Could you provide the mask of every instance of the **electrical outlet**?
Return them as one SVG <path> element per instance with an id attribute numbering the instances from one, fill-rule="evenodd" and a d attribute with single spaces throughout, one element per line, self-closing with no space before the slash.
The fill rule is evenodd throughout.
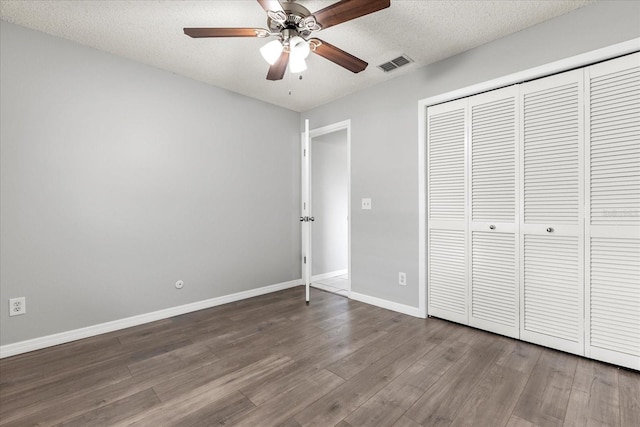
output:
<path id="1" fill-rule="evenodd" d="M 402 272 L 399 272 L 399 285 L 406 286 L 406 273 Z"/>
<path id="2" fill-rule="evenodd" d="M 372 205 L 371 198 L 362 198 L 361 203 L 362 201 L 362 209 L 365 210 L 370 210 L 372 209 Z"/>
<path id="3" fill-rule="evenodd" d="M 26 298 L 24 297 L 15 298 L 9 299 L 9 316 L 22 315 L 26 313 Z"/>

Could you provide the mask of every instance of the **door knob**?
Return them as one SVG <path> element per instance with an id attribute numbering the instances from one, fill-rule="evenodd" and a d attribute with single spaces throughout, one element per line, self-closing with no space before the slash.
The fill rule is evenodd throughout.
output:
<path id="1" fill-rule="evenodd" d="M 550 233 L 554 231 L 555 230 L 551 227 L 549 227 L 545 230 Z"/>
<path id="2" fill-rule="evenodd" d="M 496 226 L 495 225 L 491 225 L 488 227 L 492 230 L 496 229 Z"/>

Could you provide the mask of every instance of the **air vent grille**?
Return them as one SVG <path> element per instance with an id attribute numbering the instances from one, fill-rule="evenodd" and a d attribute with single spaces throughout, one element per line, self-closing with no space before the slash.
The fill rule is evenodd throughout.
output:
<path id="1" fill-rule="evenodd" d="M 413 62 L 409 57 L 405 55 L 401 55 L 401 56 L 380 65 L 377 67 L 385 72 L 389 72 Z"/>

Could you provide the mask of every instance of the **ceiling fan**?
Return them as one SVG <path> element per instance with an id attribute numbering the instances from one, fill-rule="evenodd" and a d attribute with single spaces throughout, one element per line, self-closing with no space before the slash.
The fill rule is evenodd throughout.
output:
<path id="1" fill-rule="evenodd" d="M 303 6 L 291 0 L 281 2 L 277 0 L 257 0 L 267 14 L 267 29 L 259 28 L 184 28 L 184 33 L 193 38 L 222 37 L 255 37 L 264 38 L 272 36 L 278 38 L 268 43 L 259 50 L 270 66 L 266 79 L 274 81 L 283 79 L 287 66 L 293 74 L 306 70 L 306 58 L 311 51 L 354 73 L 358 73 L 364 70 L 368 63 L 318 38 L 310 37 L 312 33 L 381 10 L 390 6 L 390 0 L 341 0 L 312 14 Z"/>

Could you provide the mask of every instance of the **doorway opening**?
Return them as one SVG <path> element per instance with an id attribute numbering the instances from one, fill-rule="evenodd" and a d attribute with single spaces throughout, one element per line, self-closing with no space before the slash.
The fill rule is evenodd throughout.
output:
<path id="1" fill-rule="evenodd" d="M 302 168 L 307 168 L 308 178 L 303 196 L 308 207 L 307 213 L 309 217 L 307 237 L 306 256 L 308 280 L 310 286 L 344 296 L 349 298 L 351 288 L 350 275 L 350 121 L 345 121 L 309 131 L 306 158 Z"/>

